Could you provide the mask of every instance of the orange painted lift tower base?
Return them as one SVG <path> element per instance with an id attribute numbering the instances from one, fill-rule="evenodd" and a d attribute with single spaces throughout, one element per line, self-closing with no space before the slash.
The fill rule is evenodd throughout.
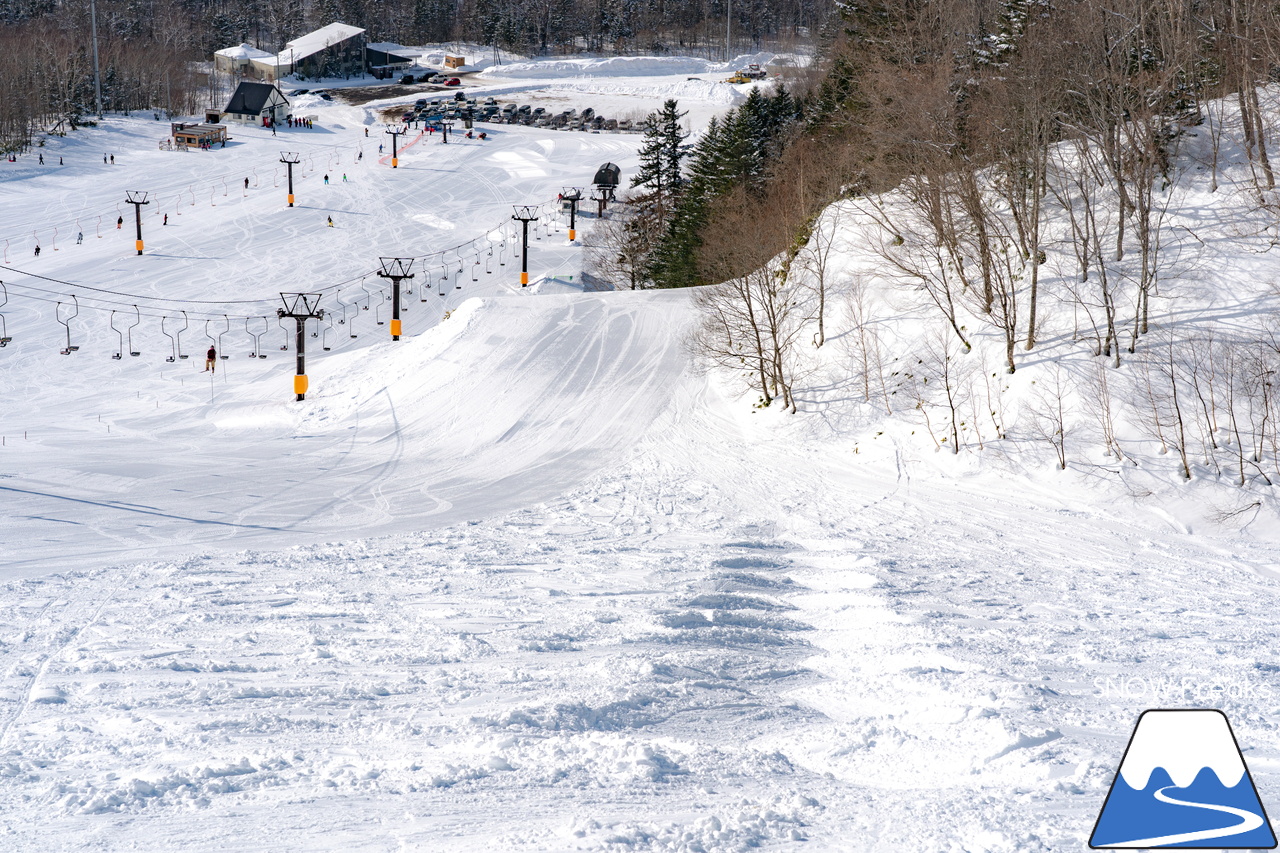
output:
<path id="1" fill-rule="evenodd" d="M 144 246 L 142 237 L 141 222 L 141 206 L 148 204 L 146 192 L 136 191 L 126 191 L 127 203 L 135 205 L 136 232 L 136 237 L 135 246 L 137 255 L 142 255 Z"/>
<path id="2" fill-rule="evenodd" d="M 308 319 L 323 320 L 324 310 L 318 307 L 322 295 L 318 293 L 280 293 L 285 308 L 277 309 L 277 317 L 294 319 L 296 323 L 296 345 L 297 367 L 294 379 L 294 391 L 297 401 L 303 401 L 308 388 L 308 380 L 305 368 L 305 324 Z"/>
<path id="3" fill-rule="evenodd" d="M 380 259 L 381 268 L 377 273 L 379 277 L 387 278 L 392 281 L 392 317 L 390 327 L 392 341 L 399 341 L 401 333 L 401 301 L 400 282 L 404 279 L 413 279 L 415 275 L 408 271 L 412 268 L 414 259 L 397 257 L 393 258 L 384 257 Z"/>
<path id="4" fill-rule="evenodd" d="M 530 222 L 538 219 L 538 208 L 534 206 L 514 206 L 514 215 L 511 219 L 522 222 L 521 277 L 521 287 L 528 286 L 528 227 Z"/>
<path id="5" fill-rule="evenodd" d="M 294 207 L 295 199 L 293 185 L 293 176 L 292 167 L 300 162 L 300 155 L 295 152 L 281 152 L 280 162 L 287 166 L 288 178 L 288 207 Z"/>

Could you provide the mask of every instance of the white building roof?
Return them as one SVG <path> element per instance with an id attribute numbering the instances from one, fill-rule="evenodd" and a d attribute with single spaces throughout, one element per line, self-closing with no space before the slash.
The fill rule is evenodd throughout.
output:
<path id="1" fill-rule="evenodd" d="M 236 59 L 246 60 L 253 59 L 271 58 L 274 54 L 253 47 L 247 43 L 243 43 L 239 45 L 215 51 L 215 55 Z"/>
<path id="2" fill-rule="evenodd" d="M 276 58 L 279 65 L 294 63 L 306 57 L 319 52 L 335 44 L 365 32 L 364 29 L 335 22 L 291 41 L 287 42 Z"/>

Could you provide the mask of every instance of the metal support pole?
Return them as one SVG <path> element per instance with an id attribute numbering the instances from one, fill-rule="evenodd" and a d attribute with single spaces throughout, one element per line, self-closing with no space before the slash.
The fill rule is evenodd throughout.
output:
<path id="1" fill-rule="evenodd" d="M 135 208 L 136 230 L 136 239 L 135 244 L 137 255 L 142 255 L 144 246 L 142 236 L 140 207 L 149 203 L 146 198 L 147 193 L 138 191 L 127 191 L 126 203 L 132 204 Z"/>
<path id="2" fill-rule="evenodd" d="M 90 4 L 91 16 L 92 46 L 96 112 L 99 119 L 103 119 L 103 112 L 99 60 L 98 38 L 96 28 L 96 2 L 91 0 Z"/>
<path id="3" fill-rule="evenodd" d="M 404 133 L 404 131 L 388 129 L 384 132 L 392 136 L 392 144 L 393 148 L 392 165 L 393 168 L 398 168 L 398 137 Z"/>
<path id="4" fill-rule="evenodd" d="M 276 310 L 280 318 L 292 318 L 296 324 L 296 374 L 294 378 L 294 390 L 297 401 L 303 401 L 308 388 L 308 380 L 305 369 L 305 324 L 308 319 L 324 319 L 324 310 L 317 307 L 321 297 L 320 293 L 280 293 L 286 307 Z"/>
<path id="5" fill-rule="evenodd" d="M 293 182 L 292 167 L 300 162 L 300 155 L 293 152 L 283 152 L 280 161 L 287 166 L 288 178 L 288 206 L 293 208 L 295 200 Z"/>
<path id="6" fill-rule="evenodd" d="M 296 324 L 296 375 L 305 379 L 306 375 L 305 364 L 305 325 L 306 317 L 299 316 L 294 317 Z M 295 388 L 298 402 L 305 399 L 305 386 L 300 390 Z"/>
<path id="7" fill-rule="evenodd" d="M 413 279 L 415 275 L 409 272 L 413 264 L 414 258 L 380 258 L 382 269 L 378 271 L 377 276 L 390 279 L 392 283 L 392 317 L 390 327 L 392 341 L 399 341 L 401 334 L 401 322 L 400 318 L 401 304 L 400 282 L 404 279 Z"/>
<path id="8" fill-rule="evenodd" d="M 521 281 L 521 287 L 528 286 L 528 224 L 538 218 L 536 206 L 516 206 L 513 220 L 522 222 Z"/>
<path id="9" fill-rule="evenodd" d="M 570 202 L 570 207 L 571 217 L 569 229 L 569 242 L 572 243 L 576 241 L 576 208 L 582 196 L 579 188 L 574 187 L 572 188 L 566 188 L 562 193 L 562 199 L 566 201 Z"/>

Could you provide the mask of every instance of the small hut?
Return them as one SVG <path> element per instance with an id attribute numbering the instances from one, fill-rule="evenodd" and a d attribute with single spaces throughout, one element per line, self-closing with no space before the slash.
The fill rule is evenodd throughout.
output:
<path id="1" fill-rule="evenodd" d="M 224 144 L 229 139 L 226 126 L 222 125 L 199 123 L 173 123 L 170 128 L 174 147 L 180 150 L 184 150 L 191 147 L 210 148 L 217 144 Z"/>

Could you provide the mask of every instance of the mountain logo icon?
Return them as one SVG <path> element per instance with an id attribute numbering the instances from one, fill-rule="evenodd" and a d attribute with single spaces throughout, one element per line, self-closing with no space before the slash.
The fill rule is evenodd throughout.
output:
<path id="1" fill-rule="evenodd" d="M 1140 716 L 1088 843 L 1091 849 L 1275 849 L 1278 843 L 1225 714 L 1216 710 L 1147 710 Z"/>

